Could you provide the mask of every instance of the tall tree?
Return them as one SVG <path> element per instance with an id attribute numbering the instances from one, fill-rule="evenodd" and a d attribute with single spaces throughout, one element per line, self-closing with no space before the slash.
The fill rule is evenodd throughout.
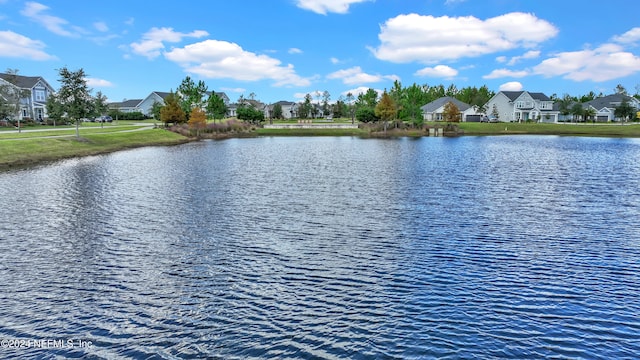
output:
<path id="1" fill-rule="evenodd" d="M 283 112 L 282 107 L 280 103 L 275 103 L 273 106 L 273 110 L 271 118 L 280 119 L 284 118 L 283 117 Z"/>
<path id="2" fill-rule="evenodd" d="M 184 78 L 177 90 L 180 96 L 180 105 L 187 117 L 188 118 L 191 112 L 194 107 L 203 107 L 203 100 L 208 90 L 208 89 L 204 82 L 201 79 L 197 84 L 188 76 Z"/>
<path id="3" fill-rule="evenodd" d="M 99 116 L 104 115 L 106 114 L 108 110 L 107 97 L 103 95 L 101 91 L 98 91 L 93 101 L 94 115 L 98 115 Z M 104 121 L 101 121 L 101 127 L 105 126 L 104 125 Z"/>
<path id="4" fill-rule="evenodd" d="M 79 137 L 79 129 L 80 119 L 87 117 L 93 112 L 93 100 L 90 95 L 91 91 L 86 82 L 86 74 L 82 68 L 76 71 L 71 71 L 65 67 L 59 69 L 59 81 L 61 86 L 57 94 L 58 99 L 64 111 L 71 121 L 75 121 L 76 125 L 76 137 Z"/>
<path id="5" fill-rule="evenodd" d="M 312 99 L 310 93 L 306 94 L 303 102 L 300 106 L 298 112 L 299 117 L 303 119 L 307 119 L 311 115 L 313 106 L 312 103 Z"/>
<path id="6" fill-rule="evenodd" d="M 331 97 L 329 91 L 325 90 L 322 94 L 322 111 L 325 117 L 330 114 L 331 110 L 329 103 Z"/>
<path id="7" fill-rule="evenodd" d="M 384 121 L 384 130 L 386 133 L 388 122 L 396 118 L 397 110 L 396 105 L 390 95 L 389 95 L 385 89 L 378 103 L 375 108 L 375 115 Z"/>
<path id="8" fill-rule="evenodd" d="M 181 107 L 179 97 L 175 93 L 171 92 L 170 94 L 166 96 L 164 100 L 165 104 L 160 112 L 160 119 L 166 126 L 168 123 L 172 123 L 177 124 L 186 122 L 186 115 L 184 111 Z"/>
<path id="9" fill-rule="evenodd" d="M 346 93 L 346 100 L 349 114 L 351 118 L 352 122 L 353 125 L 355 121 L 355 111 L 354 104 L 355 98 L 351 92 Z"/>
<path id="10" fill-rule="evenodd" d="M 616 94 L 618 94 L 627 95 L 627 91 L 625 87 L 623 85 L 619 84 L 617 86 L 616 84 L 615 90 Z"/>
<path id="11" fill-rule="evenodd" d="M 584 113 L 584 111 L 581 103 L 576 102 L 571 106 L 570 111 L 573 116 L 573 121 L 577 123 L 579 119 Z"/>
<path id="12" fill-rule="evenodd" d="M 53 126 L 56 127 L 56 121 L 61 120 L 64 115 L 64 110 L 61 103 L 58 99 L 58 94 L 50 94 L 47 98 L 46 104 L 45 105 L 48 116 L 53 122 Z"/>
<path id="13" fill-rule="evenodd" d="M 450 122 L 459 122 L 460 120 L 460 116 L 461 114 L 459 108 L 452 102 L 450 101 L 445 104 L 443 112 L 443 117 L 445 121 Z"/>
<path id="14" fill-rule="evenodd" d="M 160 120 L 160 117 L 161 111 L 163 107 L 162 103 L 159 102 L 154 100 L 153 104 L 152 104 L 150 112 L 155 120 Z"/>
<path id="15" fill-rule="evenodd" d="M 621 122 L 624 122 L 634 117 L 634 113 L 635 109 L 630 105 L 626 97 L 624 97 L 620 105 L 616 107 L 614 111 L 614 115 L 618 118 L 621 119 Z"/>
<path id="16" fill-rule="evenodd" d="M 203 129 L 206 125 L 206 115 L 204 111 L 198 107 L 197 107 L 192 110 L 191 115 L 188 122 L 189 127 L 193 130 L 196 130 L 196 136 L 199 137 L 201 129 Z"/>
<path id="17" fill-rule="evenodd" d="M 212 92 L 209 97 L 207 101 L 206 108 L 207 114 L 214 119 L 214 124 L 216 119 L 223 119 L 227 112 L 228 108 L 224 102 L 224 100 L 214 92 Z"/>

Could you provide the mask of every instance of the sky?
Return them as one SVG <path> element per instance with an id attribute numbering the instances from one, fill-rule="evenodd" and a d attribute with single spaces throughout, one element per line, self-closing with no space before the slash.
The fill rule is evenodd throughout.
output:
<path id="1" fill-rule="evenodd" d="M 391 88 L 397 79 L 405 87 L 415 84 L 424 85 L 487 86 L 492 90 L 523 90 L 561 96 L 566 93 L 577 96 L 591 92 L 609 94 L 621 83 L 632 95 L 640 91 L 640 6 L 633 0 L 554 0 L 248 0 L 240 1 L 198 0 L 161 2 L 139 1 L 0 0 L 0 72 L 15 68 L 21 76 L 43 76 L 57 91 L 59 69 L 84 70 L 94 94 L 99 91 L 115 102 L 127 99 L 143 99 L 153 91 L 173 91 L 188 75 L 195 81 L 203 80 L 209 90 L 225 92 L 234 103 L 241 95 L 269 103 L 280 101 L 301 101 L 307 93 L 315 97 L 328 90 L 332 103 L 350 92 L 355 95 L 370 88 L 380 91 Z"/>

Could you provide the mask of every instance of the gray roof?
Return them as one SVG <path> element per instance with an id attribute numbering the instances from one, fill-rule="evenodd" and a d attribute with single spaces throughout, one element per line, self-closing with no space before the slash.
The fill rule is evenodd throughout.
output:
<path id="1" fill-rule="evenodd" d="M 171 92 L 164 92 L 154 91 L 153 93 L 157 94 L 159 96 L 164 100 L 170 93 Z"/>
<path id="2" fill-rule="evenodd" d="M 459 111 L 464 112 L 472 106 L 452 97 L 442 97 L 427 104 L 421 107 L 422 111 L 426 113 L 432 113 L 445 105 L 449 102 L 451 102 L 458 107 Z"/>
<path id="3" fill-rule="evenodd" d="M 138 106 L 143 100 L 144 99 L 129 99 L 131 100 L 127 100 L 120 102 L 115 102 L 110 104 L 110 105 L 115 106 L 122 108 L 133 108 Z"/>
<path id="4" fill-rule="evenodd" d="M 524 93 L 526 91 L 501 91 L 502 93 L 510 99 L 510 101 L 514 101 Z M 548 96 L 543 93 L 537 92 L 528 92 L 528 93 L 534 100 L 545 101 L 551 101 L 551 100 Z"/>
<path id="5" fill-rule="evenodd" d="M 620 105 L 624 99 L 631 103 L 635 99 L 629 96 L 621 94 L 613 94 L 606 96 L 597 98 L 587 102 L 585 104 L 589 105 L 593 107 L 598 110 L 605 108 L 614 108 Z"/>
<path id="6" fill-rule="evenodd" d="M 51 87 L 42 77 L 38 76 L 24 76 L 4 73 L 0 73 L 0 78 L 8 82 L 13 84 L 22 89 L 32 89 L 40 80 L 44 83 L 49 87 Z"/>

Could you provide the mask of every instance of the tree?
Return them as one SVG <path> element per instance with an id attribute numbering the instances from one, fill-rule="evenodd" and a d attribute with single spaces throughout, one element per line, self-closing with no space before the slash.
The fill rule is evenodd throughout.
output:
<path id="1" fill-rule="evenodd" d="M 575 102 L 571 107 L 570 111 L 573 116 L 573 118 L 574 122 L 578 122 L 579 117 L 583 115 L 584 111 L 581 103 Z"/>
<path id="2" fill-rule="evenodd" d="M 237 118 L 244 121 L 248 122 L 252 124 L 258 124 L 264 120 L 264 113 L 261 111 L 251 106 L 244 105 L 237 108 Z"/>
<path id="3" fill-rule="evenodd" d="M 93 101 L 94 115 L 99 115 L 97 116 L 103 115 L 107 112 L 108 108 L 107 101 L 107 96 L 103 95 L 101 91 L 98 91 Z M 101 127 L 103 127 L 105 122 L 101 122 Z"/>
<path id="4" fill-rule="evenodd" d="M 349 114 L 352 120 L 352 124 L 354 124 L 355 115 L 354 102 L 355 99 L 352 93 L 350 92 L 348 92 L 346 96 L 346 100 Z"/>
<path id="5" fill-rule="evenodd" d="M 282 119 L 283 117 L 283 112 L 282 107 L 280 103 L 275 103 L 273 106 L 272 118 L 278 119 Z"/>
<path id="6" fill-rule="evenodd" d="M 165 106 L 163 106 L 160 112 L 160 119 L 166 126 L 168 123 L 172 123 L 177 124 L 186 122 L 186 115 L 184 111 L 180 106 L 180 102 L 179 97 L 174 93 L 172 92 L 164 98 Z"/>
<path id="7" fill-rule="evenodd" d="M 625 87 L 623 85 L 619 84 L 615 86 L 615 93 L 618 94 L 627 95 L 627 91 Z"/>
<path id="8" fill-rule="evenodd" d="M 629 119 L 633 118 L 634 114 L 634 109 L 629 103 L 626 97 L 624 97 L 620 105 L 615 108 L 614 113 L 615 117 L 621 119 L 622 122 L 626 121 Z"/>
<path id="9" fill-rule="evenodd" d="M 325 117 L 326 116 L 331 113 L 331 108 L 329 104 L 330 98 L 330 94 L 326 89 L 322 94 L 322 111 Z"/>
<path id="10" fill-rule="evenodd" d="M 386 133 L 388 121 L 396 119 L 397 110 L 396 106 L 393 100 L 386 90 L 385 90 L 382 95 L 380 100 L 375 108 L 375 115 L 384 121 L 384 130 Z"/>
<path id="11" fill-rule="evenodd" d="M 224 100 L 214 92 L 212 92 L 209 97 L 206 104 L 206 110 L 208 115 L 214 119 L 214 124 L 216 119 L 223 119 L 227 112 L 228 108 L 224 102 Z"/>
<path id="12" fill-rule="evenodd" d="M 22 106 L 22 100 L 31 96 L 31 92 L 29 90 L 21 89 L 17 86 L 18 82 L 18 74 L 19 70 L 15 69 L 7 69 L 7 75 L 6 80 L 9 84 L 0 83 L 0 98 L 3 98 L 3 106 L 4 110 L 1 111 L 5 113 L 5 117 L 12 117 L 17 121 L 18 131 L 21 132 L 21 127 L 20 123 Z"/>
<path id="13" fill-rule="evenodd" d="M 301 119 L 308 119 L 312 111 L 312 106 L 313 108 L 311 101 L 312 99 L 310 94 L 306 94 L 305 97 L 304 101 L 300 106 L 298 112 L 298 114 Z"/>
<path id="14" fill-rule="evenodd" d="M 61 103 L 58 99 L 58 95 L 54 94 L 50 94 L 47 98 L 46 104 L 45 105 L 46 109 L 49 119 L 53 119 L 53 126 L 56 126 L 56 120 L 61 120 L 64 115 L 64 110 Z"/>
<path id="15" fill-rule="evenodd" d="M 59 81 L 61 86 L 57 94 L 58 100 L 60 103 L 63 111 L 67 114 L 68 118 L 76 122 L 76 137 L 79 137 L 79 129 L 80 119 L 87 117 L 93 112 L 93 100 L 90 95 L 91 91 L 87 85 L 86 80 L 86 74 L 82 68 L 76 71 L 71 71 L 64 67 L 59 70 Z"/>
<path id="16" fill-rule="evenodd" d="M 445 104 L 443 112 L 443 119 L 448 122 L 459 122 L 460 120 L 460 116 L 461 114 L 459 108 L 452 102 L 450 101 Z"/>
<path id="17" fill-rule="evenodd" d="M 499 111 L 496 104 L 493 104 L 491 115 L 496 121 L 499 121 Z"/>
<path id="18" fill-rule="evenodd" d="M 188 122 L 189 127 L 196 130 L 196 136 L 200 136 L 200 130 L 206 126 L 206 115 L 204 111 L 197 107 L 192 110 L 191 115 Z"/>
<path id="19" fill-rule="evenodd" d="M 204 82 L 202 80 L 198 81 L 197 86 L 195 83 L 188 75 L 182 82 L 177 91 L 180 95 L 180 105 L 186 115 L 187 119 L 189 117 L 191 112 L 194 107 L 203 107 L 203 99 L 208 89 Z"/>
<path id="20" fill-rule="evenodd" d="M 159 102 L 154 100 L 150 110 L 151 114 L 155 120 L 160 120 L 160 117 L 161 111 L 163 107 L 162 103 Z"/>
<path id="21" fill-rule="evenodd" d="M 564 94 L 562 98 L 557 101 L 558 103 L 558 108 L 561 115 L 565 116 L 565 117 L 571 113 L 571 105 L 574 101 L 572 97 L 568 94 Z"/>
<path id="22" fill-rule="evenodd" d="M 589 120 L 589 118 L 592 122 L 593 123 L 595 122 L 595 118 L 596 112 L 594 108 L 590 106 L 588 106 L 583 110 L 583 114 L 585 122 Z"/>

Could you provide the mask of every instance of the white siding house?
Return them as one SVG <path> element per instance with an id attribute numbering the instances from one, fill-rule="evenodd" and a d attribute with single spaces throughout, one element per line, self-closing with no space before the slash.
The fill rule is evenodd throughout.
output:
<path id="1" fill-rule="evenodd" d="M 636 98 L 621 94 L 607 95 L 609 96 L 600 97 L 585 103 L 583 108 L 588 106 L 595 110 L 595 114 L 597 122 L 607 122 L 616 120 L 615 113 L 616 108 L 621 105 L 624 100 L 636 111 L 640 111 L 640 101 Z"/>
<path id="2" fill-rule="evenodd" d="M 138 107 L 140 112 L 147 116 L 153 116 L 151 112 L 154 103 L 158 103 L 164 106 L 164 99 L 171 93 L 167 92 L 161 92 L 155 91 L 150 93 L 147 97 L 140 102 L 137 107 Z"/>
<path id="3" fill-rule="evenodd" d="M 452 97 L 442 97 L 427 104 L 421 107 L 424 121 L 442 121 L 443 117 L 444 109 L 447 103 L 451 102 L 458 108 L 461 114 L 461 118 L 460 121 L 474 121 L 475 119 L 479 119 L 476 108 L 457 99 Z"/>
<path id="4" fill-rule="evenodd" d="M 558 120 L 558 111 L 553 110 L 553 102 L 549 97 L 542 93 L 538 93 L 523 91 L 500 91 L 489 100 L 485 106 L 486 111 L 488 116 L 493 119 L 504 122 L 510 122 L 535 121 L 556 123 Z"/>
<path id="5" fill-rule="evenodd" d="M 23 91 L 25 96 L 20 99 L 20 111 L 18 116 L 21 120 L 28 119 L 32 119 L 36 121 L 44 121 L 48 116 L 46 110 L 46 102 L 48 97 L 56 92 L 42 77 L 37 76 L 33 77 L 16 75 L 12 74 L 0 73 L 0 85 L 7 86 L 16 91 Z"/>

